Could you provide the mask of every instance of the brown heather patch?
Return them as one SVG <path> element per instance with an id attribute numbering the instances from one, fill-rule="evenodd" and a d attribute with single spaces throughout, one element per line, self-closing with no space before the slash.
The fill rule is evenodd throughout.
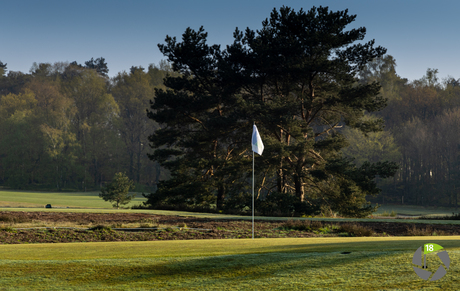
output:
<path id="1" fill-rule="evenodd" d="M 166 216 L 132 213 L 75 213 L 53 212 L 0 212 L 0 244 L 42 243 L 75 242 L 124 241 L 186 240 L 195 239 L 227 239 L 248 238 L 252 237 L 252 222 L 247 220 L 210 219 L 191 217 Z M 260 220 L 255 222 L 255 237 L 260 238 L 343 236 L 387 236 L 428 235 L 460 235 L 460 225 L 432 224 L 411 224 L 392 222 L 341 222 L 300 220 L 278 221 L 270 221 Z M 146 228 L 151 229 L 139 231 L 116 231 L 112 229 L 121 227 Z M 20 229 L 31 225 L 54 227 L 46 229 Z M 59 228 L 59 226 L 75 227 L 78 229 Z"/>

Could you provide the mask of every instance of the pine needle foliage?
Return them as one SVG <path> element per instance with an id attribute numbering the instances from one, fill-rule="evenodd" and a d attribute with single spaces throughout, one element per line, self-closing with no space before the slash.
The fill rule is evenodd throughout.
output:
<path id="1" fill-rule="evenodd" d="M 106 201 L 111 201 L 114 207 L 118 208 L 122 205 L 128 204 L 135 196 L 135 194 L 130 194 L 129 190 L 133 188 L 134 183 L 123 173 L 120 172 L 115 174 L 114 178 L 111 183 L 101 189 L 99 196 Z"/>
<path id="2" fill-rule="evenodd" d="M 186 203 L 193 205 L 216 205 L 216 209 L 224 209 L 226 203 L 249 192 L 252 155 L 249 143 L 252 125 L 256 122 L 265 145 L 264 155 L 257 158 L 257 199 L 263 200 L 280 193 L 295 197 L 292 210 L 326 208 L 346 216 L 363 217 L 375 210 L 366 202 L 365 195 L 377 195 L 379 191 L 374 182 L 375 176 L 393 176 L 398 166 L 392 162 L 364 163 L 359 168 L 351 161 L 342 157 L 341 149 L 349 143 L 341 132 L 344 127 L 356 128 L 364 133 L 382 131 L 384 122 L 380 119 L 370 120 L 365 118 L 365 113 L 382 110 L 387 101 L 379 95 L 380 85 L 376 82 L 361 85 L 358 81 L 358 73 L 368 63 L 386 53 L 386 48 L 374 46 L 374 40 L 363 43 L 366 32 L 364 27 L 346 30 L 357 15 L 349 15 L 347 10 L 334 12 L 325 7 L 314 7 L 308 11 L 292 9 L 284 6 L 278 10 L 274 9 L 268 18 L 262 22 L 262 29 L 254 31 L 248 28 L 244 31 L 234 30 L 234 43 L 221 50 L 220 45 L 207 45 L 207 32 L 201 27 L 198 31 L 187 28 L 179 42 L 175 37 L 167 36 L 164 43 L 158 46 L 180 76 L 165 78 L 165 84 L 169 89 L 156 91 L 156 97 L 147 116 L 163 126 L 149 137 L 154 152 L 149 156 L 171 172 L 172 178 L 159 184 L 158 192 L 148 195 L 150 205 Z M 241 208 L 251 206 L 242 202 Z"/>

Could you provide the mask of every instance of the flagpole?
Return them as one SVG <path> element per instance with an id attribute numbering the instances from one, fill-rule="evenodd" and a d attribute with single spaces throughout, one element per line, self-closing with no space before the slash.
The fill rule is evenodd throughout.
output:
<path id="1" fill-rule="evenodd" d="M 254 241 L 254 150 L 253 152 L 253 168 L 252 175 L 253 173 L 252 182 L 252 238 Z"/>
<path id="2" fill-rule="evenodd" d="M 255 189 L 255 185 L 254 187 L 255 181 L 255 156 L 254 152 L 258 153 L 261 156 L 264 149 L 264 146 L 256 126 L 254 121 L 253 127 L 252 142 L 251 140 L 252 145 L 253 159 L 252 180 L 252 238 L 254 241 L 254 215 L 255 209 L 254 211 Z"/>

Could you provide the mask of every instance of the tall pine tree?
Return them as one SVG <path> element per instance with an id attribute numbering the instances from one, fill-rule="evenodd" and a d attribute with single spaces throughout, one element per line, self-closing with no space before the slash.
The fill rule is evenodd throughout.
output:
<path id="1" fill-rule="evenodd" d="M 149 202 L 154 205 L 160 202 L 198 204 L 205 202 L 209 204 L 216 203 L 219 209 L 233 196 L 242 195 L 249 170 L 250 159 L 249 136 L 252 123 L 256 122 L 266 144 L 265 155 L 260 159 L 259 192 L 261 199 L 275 193 L 294 196 L 300 204 L 319 203 L 326 209 L 350 216 L 364 216 L 373 210 L 366 202 L 365 195 L 379 193 L 372 179 L 377 175 L 386 176 L 394 174 L 396 167 L 393 163 L 365 164 L 358 168 L 342 157 L 339 150 L 347 144 L 339 129 L 348 126 L 366 132 L 382 130 L 382 121 L 363 119 L 364 113 L 383 109 L 386 101 L 379 96 L 379 83 L 358 84 L 357 74 L 366 64 L 387 52 L 383 47 L 374 47 L 374 41 L 361 44 L 367 30 L 363 27 L 346 31 L 346 27 L 356 19 L 346 11 L 332 12 L 322 7 L 296 12 L 287 6 L 278 10 L 274 9 L 269 18 L 262 22 L 262 29 L 255 31 L 248 29 L 243 33 L 237 29 L 234 34 L 234 43 L 223 50 L 217 45 L 210 46 L 205 43 L 207 35 L 201 27 L 198 31 L 187 28 L 180 43 L 175 38 L 167 37 L 166 44 L 158 46 L 172 64 L 174 71 L 181 72 L 181 77 L 169 77 L 164 81 L 169 90 L 159 90 L 148 116 L 164 126 L 149 138 L 156 152 L 151 156 L 172 172 L 173 179 L 163 183 L 158 192 L 149 196 Z"/>

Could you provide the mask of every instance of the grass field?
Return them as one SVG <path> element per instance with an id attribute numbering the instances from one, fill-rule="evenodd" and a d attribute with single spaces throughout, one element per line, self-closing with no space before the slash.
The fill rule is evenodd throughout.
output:
<path id="1" fill-rule="evenodd" d="M 113 209 L 112 204 L 98 197 L 99 192 L 50 192 L 28 191 L 0 190 L 0 208 L 42 208 L 47 204 L 63 209 L 67 207 L 72 208 Z M 394 212 L 401 215 L 408 215 L 419 216 L 423 215 L 430 216 L 436 216 L 451 215 L 453 212 L 458 213 L 454 208 L 445 208 L 425 207 L 405 205 L 381 205 L 375 215 L 379 215 L 385 212 L 389 213 Z M 126 207 L 138 205 L 147 200 L 139 192 L 136 197 Z M 205 214 L 209 217 L 219 217 L 219 214 Z M 232 214 L 227 217 L 234 217 Z"/>
<path id="2" fill-rule="evenodd" d="M 166 290 L 460 290 L 460 267 L 457 263 L 460 258 L 460 237 L 401 238 L 320 238 L 298 239 L 260 239 L 145 242 L 50 244 L 32 245 L 5 245 L 0 248 L 0 285 L 8 290 Z M 429 242 L 439 243 L 448 251 L 452 262 L 447 275 L 435 282 L 421 280 L 412 269 L 412 255 L 418 247 Z M 437 263 L 428 260 L 428 266 L 435 269 Z M 352 252 L 345 255 L 344 251 Z"/>
<path id="3" fill-rule="evenodd" d="M 19 207 L 34 208 L 38 207 L 43 208 L 46 204 L 50 204 L 54 207 L 87 208 L 113 208 L 111 203 L 104 200 L 98 196 L 100 192 L 48 192 L 26 191 L 22 191 L 0 190 L 0 208 L 11 207 L 15 208 Z M 140 204 L 147 200 L 139 193 L 126 207 Z"/>
<path id="4" fill-rule="evenodd" d="M 408 205 L 381 205 L 375 214 L 376 216 L 385 212 L 390 213 L 393 211 L 399 215 L 424 216 L 437 216 L 452 215 L 452 213 L 458 213 L 458 210 L 454 208 L 434 207 L 428 207 L 430 206 L 425 207 Z"/>
<path id="5" fill-rule="evenodd" d="M 310 238 L 306 239 L 255 239 L 130 242 L 45 244 L 0 245 L 0 290 L 460 290 L 460 237 L 423 237 Z M 0 210 L 21 211 L 117 212 L 145 212 L 157 214 L 206 217 L 211 218 L 235 218 L 238 216 L 154 210 L 113 209 L 110 203 L 99 198 L 97 192 L 83 193 L 56 193 L 13 191 L 0 191 Z M 416 249 L 426 243 L 436 243 L 442 245 L 450 255 L 451 265 L 446 276 L 435 282 L 425 281 L 419 278 L 412 269 L 412 256 Z M 384 206 L 378 210 L 411 215 L 441 215 L 451 214 L 450 209 L 436 209 L 432 208 Z M 435 271 L 437 262 L 429 261 L 430 271 Z M 433 223 L 460 223 L 460 221 L 433 221 Z M 43 209 L 48 203 L 61 208 Z M 145 199 L 138 197 L 132 204 L 138 204 Z M 307 218 L 309 219 L 336 220 L 332 218 Z M 404 220 L 404 222 L 423 222 L 414 220 Z M 265 218 L 263 219 L 290 219 L 290 218 Z"/>

